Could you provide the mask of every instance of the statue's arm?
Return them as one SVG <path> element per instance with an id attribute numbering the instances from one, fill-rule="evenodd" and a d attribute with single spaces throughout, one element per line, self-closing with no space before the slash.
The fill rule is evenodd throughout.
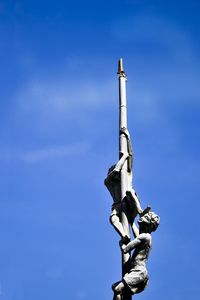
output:
<path id="1" fill-rule="evenodd" d="M 128 245 L 123 245 L 121 246 L 122 250 L 124 253 L 128 253 L 130 251 L 134 249 L 138 246 L 143 242 L 147 242 L 150 246 L 151 244 L 151 235 L 146 233 L 141 233 L 143 234 L 139 234 L 138 237 L 137 237 L 132 241 L 127 244 Z"/>
<path id="2" fill-rule="evenodd" d="M 133 155 L 132 146 L 130 135 L 130 134 L 127 128 L 123 127 L 122 129 L 121 127 L 120 134 L 124 134 L 127 140 L 127 146 L 129 155 L 133 156 L 131 155 Z"/>
<path id="3" fill-rule="evenodd" d="M 120 172 L 125 162 L 129 156 L 128 153 L 123 153 L 121 158 L 120 159 L 117 163 L 114 169 L 114 170 L 119 172 L 119 170 Z"/>
<path id="4" fill-rule="evenodd" d="M 126 128 L 122 128 L 120 131 L 120 134 L 124 134 L 126 136 L 127 142 L 127 153 L 125 153 L 121 152 L 121 156 L 122 155 L 118 162 L 116 163 L 115 167 L 110 173 L 107 180 L 116 172 L 120 172 L 126 160 L 128 160 L 128 163 L 130 166 L 130 162 L 129 161 L 132 160 L 132 149 L 130 139 L 130 135 L 127 129 Z"/>
<path id="5" fill-rule="evenodd" d="M 113 171 L 118 172 L 120 172 L 124 164 L 127 159 L 129 160 L 132 155 L 132 149 L 130 139 L 130 135 L 127 129 L 125 127 L 120 130 L 120 134 L 124 134 L 126 136 L 127 142 L 127 153 L 125 153 L 121 152 L 121 157 L 117 163 Z"/>
<path id="6" fill-rule="evenodd" d="M 111 180 L 112 182 L 113 177 L 117 174 L 115 173 L 119 173 L 121 170 L 125 162 L 128 157 L 128 154 L 126 153 L 125 152 L 117 163 L 112 171 L 108 173 L 108 174 L 104 181 L 104 183 L 107 187 L 109 184 Z"/>
<path id="7" fill-rule="evenodd" d="M 126 253 L 127 253 L 135 248 L 142 243 L 141 242 L 141 241 L 138 237 L 136 238 L 132 241 L 127 244 L 128 245 L 122 245 L 121 247 L 123 252 Z"/>

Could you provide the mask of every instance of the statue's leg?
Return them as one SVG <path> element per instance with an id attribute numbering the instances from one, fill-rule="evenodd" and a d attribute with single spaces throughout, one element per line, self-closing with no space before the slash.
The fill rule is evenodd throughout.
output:
<path id="1" fill-rule="evenodd" d="M 125 287 L 123 282 L 122 281 L 117 284 L 114 284 L 113 287 L 114 295 L 113 300 L 122 300 L 122 292 L 124 288 Z"/>
<path id="2" fill-rule="evenodd" d="M 110 222 L 111 224 L 118 233 L 122 238 L 125 236 L 122 224 L 118 215 L 116 212 L 112 212 L 110 218 Z"/>
<path id="3" fill-rule="evenodd" d="M 127 191 L 126 192 L 127 197 L 131 199 L 131 201 L 133 201 L 135 208 L 138 214 L 142 214 L 143 211 L 141 207 L 140 202 L 134 190 L 132 189 L 131 189 Z"/>
<path id="4" fill-rule="evenodd" d="M 120 294 L 114 294 L 113 300 L 122 300 L 122 295 Z"/>
<path id="5" fill-rule="evenodd" d="M 124 201 L 122 201 L 121 217 L 123 219 L 123 223 L 124 235 L 125 236 L 129 238 L 130 238 L 129 225 L 129 211 L 127 205 L 128 204 Z"/>

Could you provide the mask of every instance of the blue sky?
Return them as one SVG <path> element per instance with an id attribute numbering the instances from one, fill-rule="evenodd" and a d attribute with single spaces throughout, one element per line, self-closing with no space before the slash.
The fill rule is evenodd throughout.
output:
<path id="1" fill-rule="evenodd" d="M 111 227 L 108 220 L 112 201 L 103 183 L 108 167 L 116 161 L 118 156 L 118 98 L 117 61 L 122 56 L 127 74 L 128 125 L 132 138 L 135 155 L 134 170 L 134 187 L 141 199 L 143 206 L 150 204 L 161 217 L 161 225 L 153 236 L 154 242 L 148 265 L 151 280 L 148 289 L 135 297 L 142 300 L 152 299 L 173 300 L 199 299 L 200 291 L 198 265 L 200 246 L 199 212 L 200 206 L 198 199 L 200 170 L 199 163 L 200 90 L 199 86 L 200 74 L 199 1 L 141 1 L 137 0 L 111 1 L 11 1 L 0 1 L 0 63 L 1 67 L 0 110 L 0 192 L 0 226 L 1 230 L 0 265 L 0 300 L 32 300 L 39 299 L 58 300 L 112 299 L 111 284 L 121 278 L 120 252 L 118 246 L 118 237 Z"/>

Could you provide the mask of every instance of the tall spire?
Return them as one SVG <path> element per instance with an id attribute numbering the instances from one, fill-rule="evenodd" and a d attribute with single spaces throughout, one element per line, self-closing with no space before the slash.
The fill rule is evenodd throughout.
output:
<path id="1" fill-rule="evenodd" d="M 127 115 L 126 92 L 126 78 L 127 80 L 123 67 L 123 61 L 121 57 L 118 62 L 119 87 L 119 160 L 123 155 L 124 153 L 128 153 L 127 144 L 127 140 L 126 136 L 122 132 L 122 130 L 127 130 Z M 127 160 L 126 160 L 122 168 L 120 173 L 121 179 L 121 201 L 125 200 L 126 194 L 127 189 L 128 191 L 128 167 Z M 130 238 L 129 222 L 128 221 L 126 213 L 122 210 L 121 213 L 121 221 L 125 235 Z M 122 277 L 127 273 L 129 269 L 130 255 L 129 253 L 124 254 L 123 252 L 122 254 Z M 125 300 L 129 300 L 131 299 L 131 295 L 125 291 L 123 294 L 123 299 Z"/>

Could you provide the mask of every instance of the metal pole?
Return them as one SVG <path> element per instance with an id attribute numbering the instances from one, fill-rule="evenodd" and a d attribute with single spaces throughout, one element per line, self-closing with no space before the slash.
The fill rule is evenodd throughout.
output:
<path id="1" fill-rule="evenodd" d="M 119 158 L 121 158 L 122 154 L 128 152 L 127 145 L 127 140 L 125 136 L 125 135 L 120 133 L 122 128 L 127 128 L 127 116 L 126 95 L 126 82 L 127 78 L 124 71 L 123 66 L 123 61 L 121 58 L 118 63 L 119 88 Z M 123 166 L 121 172 L 121 201 L 123 200 L 126 195 L 127 188 L 128 186 L 127 165 L 127 161 L 126 161 Z M 129 266 L 130 254 L 128 253 L 126 254 L 122 254 L 122 277 L 129 270 Z M 121 219 L 122 224 L 125 234 L 129 237 L 130 237 L 130 233 L 129 226 L 126 214 L 125 213 L 122 208 Z M 124 293 L 123 296 L 123 300 L 131 300 L 132 296 L 128 293 Z"/>

